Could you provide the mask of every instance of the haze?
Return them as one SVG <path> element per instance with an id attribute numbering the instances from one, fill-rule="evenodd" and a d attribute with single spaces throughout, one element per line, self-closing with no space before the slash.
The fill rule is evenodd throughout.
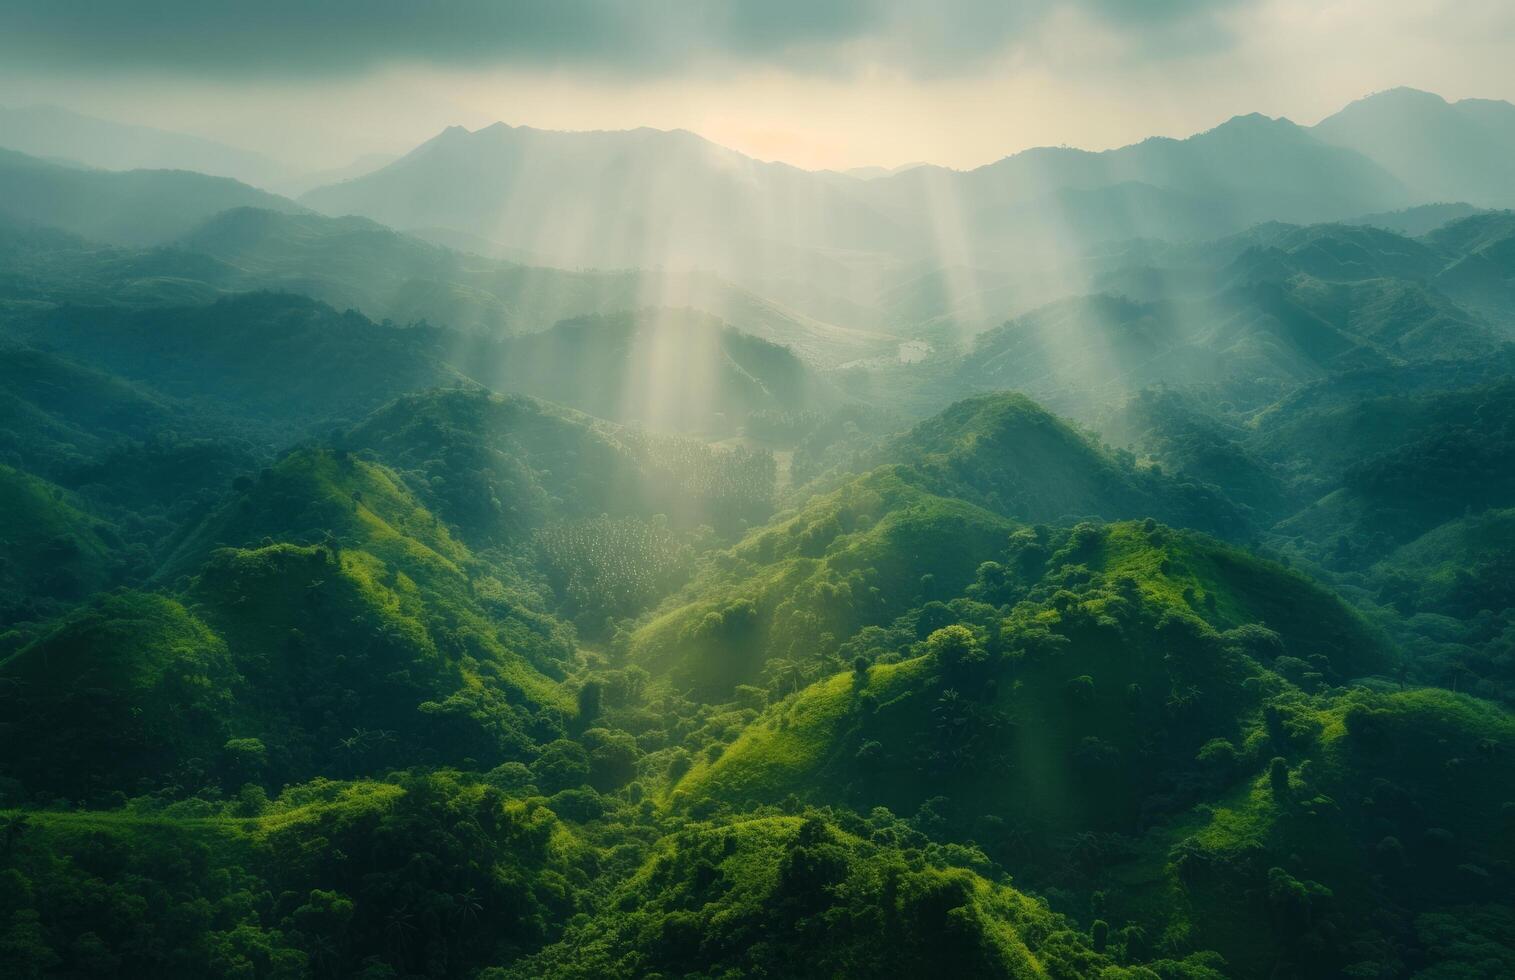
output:
<path id="1" fill-rule="evenodd" d="M 23 980 L 674 980 L 1049 980 L 1437 980 L 1515 977 L 1515 46 L 1511 0 L 1019 0 L 58 0 L 0 4 L 0 978 Z"/>
<path id="2" fill-rule="evenodd" d="M 1403 84 L 1460 97 L 1515 98 L 1515 7 L 1500 0 L 1336 0 L 1163 0 L 1153 3 L 956 0 L 925 5 L 896 0 L 825 0 L 761 4 L 583 1 L 551 4 L 462 2 L 437 15 L 425 4 L 354 2 L 229 4 L 170 2 L 0 4 L 0 105 L 54 103 L 92 115 L 192 133 L 268 154 L 294 170 L 342 168 L 370 154 L 402 152 L 448 125 L 482 126 L 496 121 L 552 129 L 686 128 L 749 155 L 808 168 L 892 167 L 920 160 L 966 169 L 1037 144 L 1109 148 L 1157 134 L 1182 136 L 1211 127 L 1243 108 L 1308 124 L 1366 93 Z"/>

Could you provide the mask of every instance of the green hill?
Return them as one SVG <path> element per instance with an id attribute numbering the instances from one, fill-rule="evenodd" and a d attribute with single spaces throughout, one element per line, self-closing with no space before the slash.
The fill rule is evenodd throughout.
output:
<path id="1" fill-rule="evenodd" d="M 1081 412 L 1158 383 L 1220 386 L 1229 398 L 1243 404 L 1264 405 L 1286 389 L 1332 372 L 1384 366 L 1434 358 L 1477 356 L 1492 353 L 1507 336 L 1499 329 L 1420 282 L 1383 278 L 1334 282 L 1299 273 L 1264 256 L 1254 256 L 1254 266 L 1236 274 L 1236 281 L 1195 296 L 1162 297 L 1146 302 L 1107 296 L 1080 297 L 1052 303 L 978 336 L 956 372 L 957 390 L 1018 389 L 1064 412 Z"/>
<path id="2" fill-rule="evenodd" d="M 0 512 L 5 515 L 4 530 L 0 532 L 0 627 L 21 618 L 34 618 L 37 602 L 77 601 L 109 586 L 123 570 L 112 553 L 122 544 L 118 533 L 107 523 L 86 512 L 84 503 L 58 486 L 0 464 Z"/>
<path id="3" fill-rule="evenodd" d="M 999 393 L 967 399 L 920 423 L 879 452 L 879 459 L 900 462 L 918 471 L 924 484 L 940 494 L 964 498 L 1019 520 L 1031 522 L 1094 516 L 1110 519 L 1151 516 L 1173 523 L 1228 535 L 1245 534 L 1247 519 L 1233 503 L 1209 488 L 1175 481 L 1119 458 L 1022 395 Z"/>
<path id="4" fill-rule="evenodd" d="M 693 800 L 707 794 L 741 803 L 783 799 L 790 792 L 815 799 L 867 803 L 847 796 L 849 786 L 899 812 L 912 812 L 938 790 L 978 794 L 978 812 L 1016 815 L 1042 823 L 1120 821 L 1106 783 L 1066 786 L 1075 775 L 1056 771 L 1082 751 L 1138 743 L 1146 726 L 1172 724 L 1186 733 L 1171 764 L 1184 765 L 1209 738 L 1237 738 L 1236 725 L 1259 709 L 1259 672 L 1274 668 L 1310 684 L 1389 668 L 1385 641 L 1339 600 L 1302 577 L 1200 536 L 1129 523 L 1078 527 L 1057 549 L 1022 539 L 976 582 L 969 599 L 949 603 L 928 620 L 934 629 L 965 620 L 982 648 L 973 664 L 942 664 L 915 616 L 917 630 L 879 637 L 896 645 L 881 664 L 819 682 L 776 708 L 708 765 L 697 765 L 675 790 Z M 981 586 L 999 576 L 1010 576 L 1009 596 L 1029 598 L 1006 615 L 981 602 L 995 598 Z M 1112 757 L 1103 760 L 1133 780 L 1171 778 L 1159 763 L 1139 773 Z M 970 717 L 941 731 L 943 701 Z M 1126 796 L 1129 821 L 1151 784 Z M 1016 569 L 1034 569 L 1033 582 L 1015 589 Z M 882 743 L 866 763 L 855 754 L 870 740 Z M 1179 704 L 1186 713 L 1166 717 Z"/>
<path id="5" fill-rule="evenodd" d="M 191 776 L 181 770 L 213 760 L 229 734 L 227 716 L 238 691 L 237 671 L 226 643 L 176 600 L 140 593 L 114 593 L 67 617 L 54 631 L 0 662 L 0 698 L 4 703 L 5 774 L 33 788 L 71 797 L 92 797 L 104 790 L 136 789 L 140 783 L 160 785 Z"/>
<path id="6" fill-rule="evenodd" d="M 479 561 L 424 509 L 389 470 L 345 454 L 306 450 L 288 456 L 179 543 L 159 577 L 177 581 L 178 601 L 156 596 L 111 598 L 15 654 L 2 669 L 17 682 L 1 692 L 18 710 L 8 734 L 19 739 L 43 737 L 37 726 L 103 691 L 151 735 L 89 763 L 82 749 L 65 770 L 20 773 L 29 784 L 89 786 L 93 791 L 134 786 L 129 772 L 162 779 L 196 760 L 219 778 L 304 778 L 319 772 L 366 772 L 389 762 L 473 758 L 499 760 L 529 750 L 538 712 L 560 717 L 572 707 L 557 681 L 574 650 L 572 632 L 546 613 L 536 591 L 505 567 Z M 87 664 L 97 662 L 130 671 L 138 642 L 161 646 L 160 662 L 214 648 L 217 676 L 199 681 L 161 666 L 139 683 L 94 682 Z M 180 733 L 185 699 L 220 698 L 193 738 Z M 38 672 L 65 655 L 79 659 L 79 666 L 63 665 L 40 687 Z M 251 746 L 256 771 L 240 772 L 239 746 Z M 193 630 L 200 638 L 187 646 L 175 638 Z M 104 725 L 114 724 L 115 707 L 99 713 Z"/>
<path id="7" fill-rule="evenodd" d="M 502 678 L 547 703 L 559 699 L 554 687 L 520 661 L 521 657 L 543 669 L 559 672 L 570 650 L 560 631 L 540 610 L 540 598 L 507 567 L 478 558 L 439 521 L 392 471 L 343 451 L 300 450 L 265 471 L 251 488 L 234 498 L 185 537 L 159 571 L 160 581 L 193 573 L 221 547 L 254 549 L 275 542 L 293 542 L 320 548 L 333 560 L 342 559 L 342 571 L 362 579 L 382 580 L 385 588 L 411 593 L 425 606 L 429 629 L 446 629 L 449 643 L 477 658 L 493 661 Z"/>
<path id="8" fill-rule="evenodd" d="M 499 335 L 535 332 L 569 317 L 636 306 L 638 281 L 634 275 L 533 268 L 448 249 L 356 216 L 330 218 L 312 213 L 289 213 L 245 207 L 218 213 L 176 242 L 179 247 L 212 257 L 238 271 L 243 288 L 276 289 L 308 295 L 339 308 L 357 308 L 373 319 L 408 323 L 423 319 L 435 325 Z"/>
<path id="9" fill-rule="evenodd" d="M 464 381 L 457 371 L 439 361 L 441 341 L 435 331 L 379 325 L 352 311 L 341 313 L 313 300 L 291 295 L 258 293 L 232 296 L 201 306 L 136 309 L 62 307 L 37 313 L 11 329 L 25 341 L 41 343 L 95 369 L 113 374 L 172 399 L 192 400 L 251 429 L 260 428 L 285 438 L 336 421 L 357 419 L 402 392 Z"/>
<path id="10" fill-rule="evenodd" d="M 51 978 L 463 980 L 994 977 L 1125 980 L 1515 977 L 1515 216 L 1458 204 L 1421 205 L 1403 163 L 1437 159 L 1438 118 L 1515 119 L 1515 107 L 1398 94 L 1347 115 L 1420 105 L 1388 168 L 1286 121 L 1246 115 L 1188 140 L 1155 139 L 1106 153 L 1040 148 L 967 173 L 924 165 L 870 175 L 810 172 L 742 157 L 686 133 L 451 129 L 385 169 L 310 196 L 426 231 L 318 215 L 234 183 L 187 173 L 97 171 L 0 153 L 0 976 Z M 1483 151 L 1461 180 L 1509 179 Z"/>
<path id="11" fill-rule="evenodd" d="M 888 973 L 990 977 L 1075 976 L 1116 968 L 1109 950 L 1094 951 L 1090 938 L 1039 902 L 965 868 L 912 860 L 888 836 L 909 829 L 889 820 L 853 821 L 845 829 L 821 817 L 773 816 L 687 830 L 661 841 L 653 858 L 617 890 L 605 912 L 571 928 L 559 943 L 491 977 L 632 977 L 654 975 L 770 975 L 790 977 L 870 977 Z M 1184 976 L 1215 977 L 1197 956 Z"/>
<path id="12" fill-rule="evenodd" d="M 1277 462 L 1265 458 L 1248 444 L 1252 434 L 1242 420 L 1226 412 L 1205 394 L 1161 387 L 1143 389 L 1098 419 L 1098 429 L 1110 442 L 1150 457 L 1166 471 L 1218 487 L 1239 504 L 1251 508 L 1251 519 L 1264 526 L 1298 509 L 1303 502 L 1300 491 L 1289 484 L 1289 471 Z"/>
<path id="13" fill-rule="evenodd" d="M 288 788 L 271 800 L 256 792 L 225 808 L 197 800 L 171 807 L 103 812 L 0 812 L 7 837 L 7 880 L 19 886 L 4 899 L 9 920 L 22 926 L 7 933 L 6 965 L 25 971 L 53 970 L 139 976 L 307 975 L 314 969 L 347 974 L 369 970 L 441 968 L 459 973 L 474 963 L 505 963 L 558 938 L 577 904 L 565 886 L 585 883 L 597 853 L 537 800 L 510 800 L 491 785 L 440 772 L 379 782 L 316 782 Z M 397 895 L 405 895 L 403 916 L 392 915 Z M 367 952 L 393 945 L 382 961 Z"/>
<path id="14" fill-rule="evenodd" d="M 1515 553 L 1515 509 L 1496 509 L 1445 523 L 1389 553 L 1373 570 L 1383 597 L 1407 611 L 1431 611 L 1469 619 L 1485 611 L 1495 613 L 1515 607 L 1515 577 L 1511 573 L 1511 555 Z"/>
<path id="15" fill-rule="evenodd" d="M 343 437 L 345 446 L 375 454 L 417 487 L 430 508 L 474 545 L 520 543 L 526 535 L 550 522 L 608 515 L 645 517 L 662 513 L 683 528 L 707 523 L 724 532 L 765 519 L 772 510 L 775 466 L 769 453 L 716 449 L 698 441 L 621 426 L 531 398 L 495 395 L 476 390 L 447 389 L 406 396 L 380 409 Z"/>
<path id="16" fill-rule="evenodd" d="M 1363 450 L 1341 474 L 1339 487 L 1276 527 L 1275 534 L 1305 541 L 1307 554 L 1328 555 L 1327 542 L 1347 541 L 1345 558 L 1355 554 L 1376 561 L 1394 546 L 1408 541 L 1450 520 L 1515 503 L 1515 438 L 1514 386 L 1506 382 L 1427 396 L 1387 397 L 1355 405 L 1343 412 L 1327 414 L 1322 421 L 1361 429 Z M 1331 434 L 1324 427 L 1310 434 L 1312 439 Z M 1384 448 L 1373 453 L 1374 441 Z"/>
<path id="17" fill-rule="evenodd" d="M 147 392 L 114 375 L 94 370 L 49 352 L 24 347 L 0 346 L 0 457 L 7 462 L 57 480 L 84 461 L 96 458 L 120 440 L 143 440 L 167 428 L 193 429 L 194 421 L 179 407 Z"/>
<path id="18" fill-rule="evenodd" d="M 756 680 L 766 664 L 777 660 L 814 669 L 836 655 L 836 646 L 865 626 L 882 626 L 918 603 L 961 594 L 984 562 L 1001 555 L 1016 521 L 1070 521 L 1084 515 L 1123 517 L 1156 512 L 1193 526 L 1245 529 L 1241 510 L 1211 489 L 1178 483 L 1121 461 L 1020 395 L 1002 394 L 963 401 L 876 451 L 874 460 L 896 460 L 810 500 L 797 514 L 751 534 L 708 567 L 631 636 L 632 660 L 708 695 Z"/>
<path id="19" fill-rule="evenodd" d="M 1515 730 L 1500 708 L 1437 690 L 1381 693 L 1339 686 L 1343 670 L 1388 668 L 1382 642 L 1337 600 L 1283 569 L 1243 559 L 1243 568 L 1227 567 L 1228 548 L 1180 533 L 1126 524 L 1076 530 L 1053 552 L 1042 581 L 996 613 L 968 597 L 948 603 L 929 637 L 900 635 L 903 646 L 782 699 L 694 764 L 669 791 L 673 807 L 697 813 L 743 810 L 792 798 L 862 813 L 883 805 L 943 839 L 976 843 L 988 856 L 1015 867 L 1021 887 L 1045 888 L 1112 921 L 1136 921 L 1162 945 L 1218 950 L 1235 971 L 1253 975 L 1283 961 L 1324 975 L 1384 959 L 1379 930 L 1420 930 L 1419 943 L 1435 942 L 1428 917 L 1477 912 L 1461 929 L 1491 937 L 1503 936 L 1493 905 L 1511 842 L 1497 807 L 1515 788 L 1515 768 L 1500 750 Z"/>
<path id="20" fill-rule="evenodd" d="M 980 563 L 999 550 L 1013 523 L 971 504 L 932 495 L 913 484 L 909 473 L 885 467 L 812 501 L 797 515 L 750 534 L 672 599 L 631 637 L 629 659 L 680 687 L 693 686 L 704 695 L 728 694 L 735 685 L 757 681 L 769 661 L 782 660 L 813 670 L 836 652 L 837 644 L 865 626 L 886 624 L 901 608 L 938 595 L 954 595 L 971 581 Z"/>

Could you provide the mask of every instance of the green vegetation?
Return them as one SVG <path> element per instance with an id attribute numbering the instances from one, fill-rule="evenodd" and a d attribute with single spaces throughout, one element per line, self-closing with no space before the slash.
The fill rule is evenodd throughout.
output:
<path id="1" fill-rule="evenodd" d="M 1508 214 L 1448 203 L 1396 213 L 1395 179 L 1363 157 L 1284 122 L 1243 117 L 1203 135 L 1095 156 L 1061 151 L 990 173 L 1042 185 L 1057 203 L 1011 201 L 942 171 L 850 183 L 723 157 L 743 205 L 681 215 L 728 238 L 777 187 L 807 246 L 741 287 L 707 272 L 558 270 L 515 264 L 522 249 L 431 229 L 482 254 L 457 252 L 358 217 L 326 218 L 240 185 L 184 173 L 88 171 L 0 154 L 0 967 L 4 977 L 473 978 L 978 976 L 1180 980 L 1232 977 L 1498 978 L 1515 972 L 1515 384 L 1515 225 Z M 1057 229 L 1079 244 L 1077 273 L 880 260 L 874 241 L 913 238 L 907 188 L 927 179 L 977 195 L 970 251 Z M 560 133 L 446 132 L 411 167 L 526 142 L 571 162 Z M 642 255 L 648 236 L 687 229 L 635 208 L 582 247 L 590 258 Z M 643 134 L 670 154 L 659 178 L 680 183 L 709 170 L 708 148 L 687 134 Z M 404 166 L 313 194 L 328 203 L 407 183 Z M 778 239 L 699 254 L 731 276 Z M 1347 145 L 1378 138 L 1362 118 L 1325 127 Z M 596 168 L 619 194 L 646 175 Z M 1227 179 L 1191 188 L 1199 161 Z M 436 200 L 456 207 L 467 166 Z"/>
<path id="2" fill-rule="evenodd" d="M 0 464 L 0 512 L 6 513 L 6 530 L 0 538 L 0 593 L 10 604 L 0 608 L 0 630 L 18 620 L 43 618 L 61 602 L 80 599 L 107 587 L 127 569 L 112 553 L 122 540 L 109 524 L 92 517 L 81 507 L 83 503 L 56 485 Z"/>

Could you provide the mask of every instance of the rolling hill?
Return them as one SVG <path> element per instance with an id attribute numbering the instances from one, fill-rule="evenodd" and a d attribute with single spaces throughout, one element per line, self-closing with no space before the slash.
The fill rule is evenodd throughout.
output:
<path id="1" fill-rule="evenodd" d="M 66 160 L 105 170 L 181 170 L 232 178 L 259 187 L 270 188 L 289 175 L 284 167 L 259 153 L 176 132 L 94 118 L 55 106 L 36 105 L 20 107 L 0 107 L 0 146 L 39 158 Z"/>
<path id="2" fill-rule="evenodd" d="M 97 170 L 53 163 L 10 150 L 0 151 L 0 213 L 26 221 L 57 227 L 93 240 L 116 244 L 145 245 L 161 244 L 180 237 L 210 216 L 234 207 L 255 207 L 279 211 L 296 211 L 300 208 L 291 201 L 228 178 L 177 170 Z"/>

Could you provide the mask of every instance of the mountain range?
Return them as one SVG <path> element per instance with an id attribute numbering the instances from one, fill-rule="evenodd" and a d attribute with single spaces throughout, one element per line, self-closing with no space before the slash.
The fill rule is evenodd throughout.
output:
<path id="1" fill-rule="evenodd" d="M 1515 134 L 1515 109 L 1504 103 L 1472 100 L 1451 104 L 1426 93 L 1395 89 L 1357 102 L 1311 128 L 1257 115 L 1242 116 L 1184 140 L 1157 138 L 1103 153 L 1053 148 L 1031 149 L 967 172 L 922 165 L 864 179 L 809 173 L 744 157 L 686 132 L 556 133 L 498 124 L 472 133 L 454 126 L 376 173 L 311 191 L 301 201 L 324 213 L 363 214 L 397 227 L 450 227 L 541 254 L 560 264 L 637 265 L 699 261 L 725 272 L 736 266 L 789 269 L 796 251 L 884 253 L 907 261 L 958 247 L 982 256 L 1062 243 L 1075 249 L 1101 240 L 1124 237 L 1211 238 L 1265 220 L 1317 222 L 1441 201 L 1465 201 L 1484 208 L 1515 205 L 1515 184 L 1503 163 Z M 615 216 L 595 223 L 596 235 L 585 237 L 580 229 L 589 215 Z"/>
<path id="2" fill-rule="evenodd" d="M 816 173 L 749 159 L 685 133 L 550 133 L 510 127 L 447 131 L 398 161 L 292 200 L 229 177 L 180 169 L 96 170 L 111 148 L 82 161 L 0 150 L 0 976 L 28 977 L 698 978 L 935 976 L 1155 980 L 1505 977 L 1515 965 L 1515 217 L 1495 158 L 1505 110 L 1394 90 L 1309 128 L 1258 116 L 1102 153 L 1036 149 L 972 172 Z"/>

